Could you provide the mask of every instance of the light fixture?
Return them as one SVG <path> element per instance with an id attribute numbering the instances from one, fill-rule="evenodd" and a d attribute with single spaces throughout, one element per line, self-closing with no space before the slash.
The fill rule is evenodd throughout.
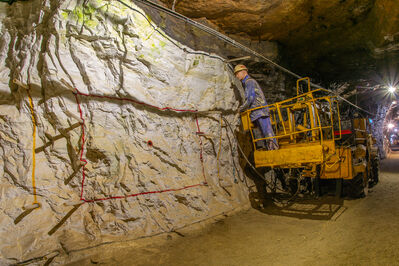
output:
<path id="1" fill-rule="evenodd" d="M 397 101 L 393 101 L 392 104 L 397 104 Z"/>
<path id="2" fill-rule="evenodd" d="M 394 93 L 396 90 L 396 88 L 392 86 L 389 86 L 388 90 L 390 93 Z"/>
<path id="3" fill-rule="evenodd" d="M 391 129 L 395 126 L 391 123 L 389 123 L 388 126 L 389 129 Z"/>
<path id="4" fill-rule="evenodd" d="M 398 132 L 398 129 L 396 128 L 395 127 L 394 132 Z"/>

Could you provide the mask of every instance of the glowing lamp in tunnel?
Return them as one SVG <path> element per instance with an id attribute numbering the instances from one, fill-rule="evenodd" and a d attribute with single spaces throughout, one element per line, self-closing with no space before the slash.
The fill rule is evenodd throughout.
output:
<path id="1" fill-rule="evenodd" d="M 398 101 L 393 101 L 392 103 L 393 105 L 398 103 L 396 102 Z"/>
<path id="2" fill-rule="evenodd" d="M 388 89 L 388 90 L 390 93 L 394 93 L 396 90 L 396 88 L 392 86 L 391 85 Z"/>
<path id="3" fill-rule="evenodd" d="M 395 126 L 391 123 L 389 123 L 387 127 L 390 129 L 391 129 Z"/>

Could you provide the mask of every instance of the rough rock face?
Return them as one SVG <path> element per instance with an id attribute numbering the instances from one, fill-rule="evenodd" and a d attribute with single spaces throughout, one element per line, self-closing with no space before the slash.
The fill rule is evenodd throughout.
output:
<path id="1" fill-rule="evenodd" d="M 238 181 L 242 171 L 234 167 L 233 160 L 237 160 L 236 143 L 232 134 L 220 126 L 220 114 L 165 111 L 132 102 L 132 100 L 163 108 L 167 107 L 195 110 L 219 110 L 225 118 L 231 121 L 238 104 L 232 85 L 233 76 L 224 63 L 216 58 L 192 54 L 181 49 L 153 30 L 143 16 L 114 1 L 91 0 L 87 1 L 42 1 L 15 2 L 12 6 L 1 4 L 0 73 L 0 196 L 0 239 L 0 265 L 39 258 L 52 252 L 69 252 L 107 242 L 130 239 L 171 231 L 224 212 L 244 207 L 249 203 L 246 187 Z M 32 171 L 34 164 L 32 153 L 33 137 L 33 126 L 27 90 L 12 83 L 14 78 L 28 85 L 32 96 L 36 123 L 35 184 L 40 207 L 22 217 L 23 207 L 33 203 Z M 73 95 L 67 84 L 77 88 L 81 95 Z M 90 202 L 72 207 L 71 202 L 79 202 L 80 198 Z M 217 155 L 220 147 L 220 173 L 219 178 Z M 84 121 L 83 127 L 75 117 L 81 115 Z M 207 136 L 198 136 L 199 130 Z M 218 147 L 221 133 L 222 145 Z M 134 196 L 146 192 L 155 193 Z"/>
<path id="2" fill-rule="evenodd" d="M 219 0 L 211 1 L 201 0 L 197 1 L 183 0 L 175 0 L 175 7 L 177 11 L 191 18 L 204 20 L 230 35 L 244 36 L 248 39 L 256 41 L 276 41 L 280 43 L 286 59 L 298 72 L 304 75 L 315 74 L 322 74 L 323 78 L 333 80 L 340 78 L 344 80 L 359 78 L 370 78 L 370 73 L 385 63 L 384 59 L 394 57 L 397 62 L 399 46 L 399 6 L 397 0 L 330 0 L 324 1 L 302 0 L 290 0 L 286 1 L 276 0 L 263 1 L 257 0 Z M 172 7 L 174 0 L 162 0 L 168 7 Z"/>
<path id="3" fill-rule="evenodd" d="M 139 2 L 137 4 L 146 11 L 146 12 L 159 27 L 169 35 L 193 49 L 199 50 L 203 50 L 221 55 L 225 58 L 235 58 L 249 55 L 246 52 L 227 43 L 201 30 L 182 20 L 177 19 L 174 17 L 153 9 Z M 276 42 L 264 41 L 254 41 L 244 37 L 234 36 L 235 40 L 260 53 L 266 56 L 272 60 L 279 61 L 278 45 Z M 207 18 L 197 18 L 196 21 L 209 27 L 217 30 L 221 30 L 217 26 L 213 24 Z M 255 57 L 253 59 L 241 63 L 257 62 Z M 251 71 L 259 69 L 251 67 Z"/>

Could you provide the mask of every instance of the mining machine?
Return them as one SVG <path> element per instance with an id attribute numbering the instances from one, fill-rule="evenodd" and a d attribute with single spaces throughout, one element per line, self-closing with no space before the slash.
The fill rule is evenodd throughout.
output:
<path id="1" fill-rule="evenodd" d="M 354 117 L 350 119 L 341 120 L 340 111 L 340 105 L 337 97 L 324 89 L 311 89 L 309 77 L 297 80 L 297 96 L 265 106 L 250 109 L 241 113 L 243 129 L 250 132 L 253 148 L 253 162 L 256 169 L 269 169 L 274 175 L 285 191 L 292 194 L 307 193 L 317 196 L 333 192 L 338 198 L 344 195 L 355 198 L 366 196 L 369 187 L 374 185 L 378 182 L 379 160 L 379 154 L 375 139 L 369 132 L 368 119 L 359 117 Z M 260 108 L 269 108 L 270 118 L 274 132 L 274 136 L 263 138 L 256 138 L 254 133 L 255 127 L 250 118 L 250 112 Z M 270 140 L 274 137 L 277 141 L 279 148 L 274 150 L 267 150 L 259 147 L 258 142 Z M 305 86 L 305 92 L 300 90 Z"/>

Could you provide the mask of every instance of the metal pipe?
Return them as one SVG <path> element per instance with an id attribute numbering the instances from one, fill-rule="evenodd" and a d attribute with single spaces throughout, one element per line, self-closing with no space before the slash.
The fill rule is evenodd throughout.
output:
<path id="1" fill-rule="evenodd" d="M 251 56 L 243 56 L 245 57 L 241 57 L 230 59 L 231 60 L 226 60 L 227 63 L 229 63 L 237 61 L 246 60 L 251 58 Z"/>

